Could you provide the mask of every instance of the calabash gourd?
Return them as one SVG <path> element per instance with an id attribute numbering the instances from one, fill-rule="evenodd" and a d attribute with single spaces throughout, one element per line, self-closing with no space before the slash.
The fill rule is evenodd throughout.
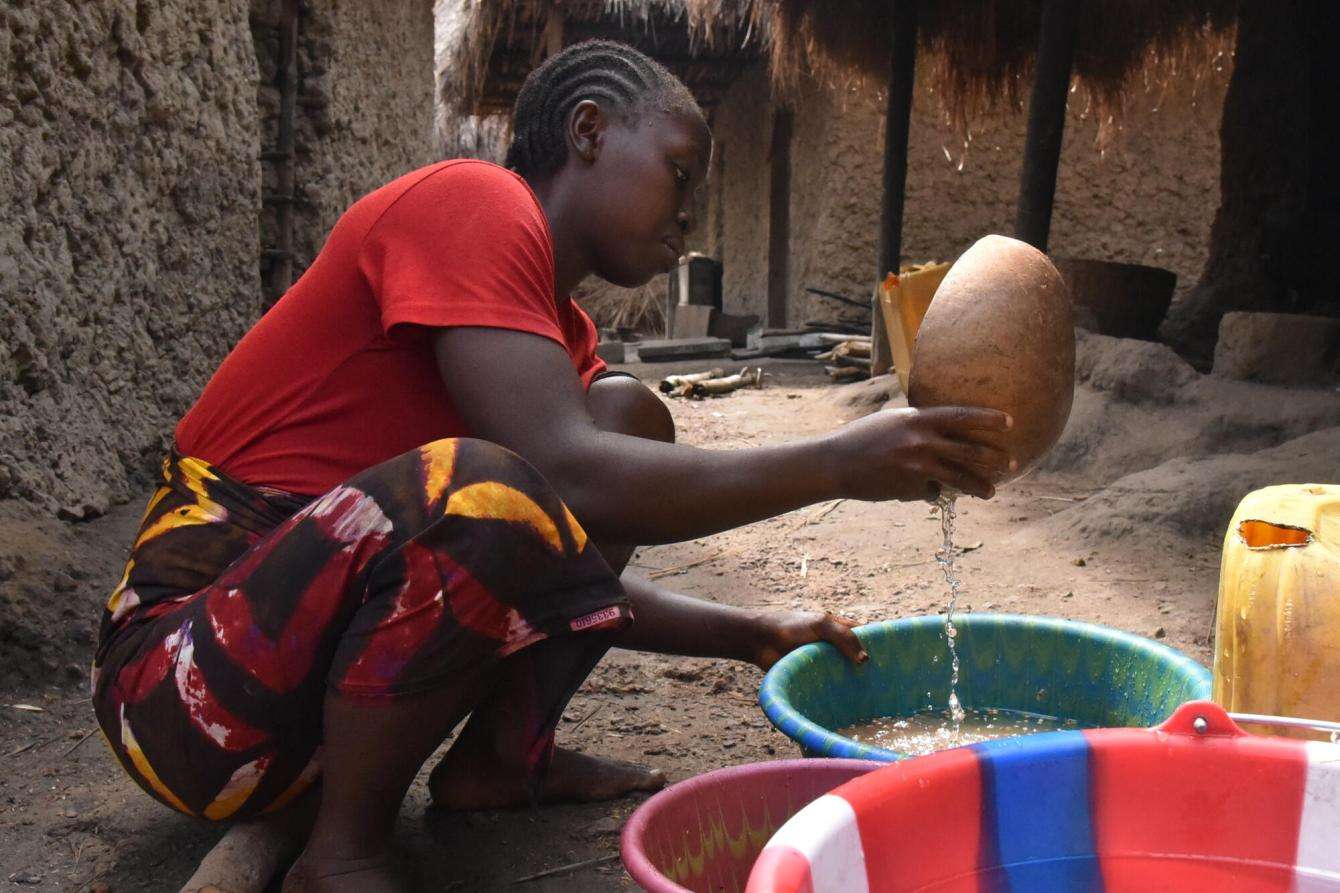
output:
<path id="1" fill-rule="evenodd" d="M 1294 484 L 1268 487 L 1246 495 L 1232 518 L 1224 541 L 1217 608 L 1213 692 L 1214 700 L 1231 711 L 1340 721 L 1340 485 Z M 1306 732 L 1276 732 L 1313 738 Z M 1252 727 L 1252 732 L 1272 730 Z"/>
<path id="2" fill-rule="evenodd" d="M 1025 473 L 1057 442 L 1065 426 L 1073 403 L 1075 352 L 1073 305 L 1061 276 L 1045 255 L 1027 243 L 992 234 L 979 240 L 954 263 L 936 291 L 917 332 L 907 392 L 910 406 L 919 407 L 950 405 L 977 406 L 1001 410 L 1013 416 L 1014 426 L 993 439 L 1018 462 L 1018 469 L 997 483 Z"/>

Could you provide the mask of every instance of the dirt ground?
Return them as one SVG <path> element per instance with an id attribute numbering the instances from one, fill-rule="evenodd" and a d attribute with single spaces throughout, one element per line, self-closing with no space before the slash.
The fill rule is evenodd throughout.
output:
<path id="1" fill-rule="evenodd" d="M 175 890 L 221 833 L 219 828 L 175 814 L 144 796 L 118 768 L 94 727 L 83 679 L 93 625 L 138 521 L 141 505 L 134 502 L 89 523 L 73 525 L 0 513 L 0 585 L 0 646 L 25 659 L 0 675 L 0 886 L 35 890 Z M 1039 472 L 1003 489 L 995 500 L 960 505 L 959 544 L 973 547 L 961 557 L 965 609 L 1039 613 L 1093 621 L 1158 638 L 1207 663 L 1220 545 L 1216 524 L 1152 536 L 1086 535 L 1059 513 L 1081 510 L 1101 486 L 1091 468 L 1082 473 Z M 824 504 L 710 538 L 642 550 L 633 558 L 637 568 L 677 590 L 725 603 L 764 609 L 822 607 L 868 621 L 940 611 L 946 594 L 933 558 L 939 525 L 926 504 Z M 754 699 L 761 674 L 750 666 L 616 651 L 601 664 L 572 703 L 560 730 L 560 742 L 593 752 L 663 766 L 675 781 L 720 766 L 798 755 L 794 745 L 769 727 Z M 430 813 L 422 777 L 407 798 L 397 839 L 425 890 L 613 891 L 633 888 L 617 859 L 619 829 L 641 797 L 605 804 L 449 815 Z M 703 402 L 672 402 L 681 441 L 714 449 L 758 445 L 826 430 L 861 410 L 848 405 L 871 387 L 830 385 L 815 362 L 770 361 L 768 388 Z M 586 860 L 601 860 L 564 875 L 512 885 L 531 874 Z M 670 367 L 629 367 L 651 384 Z M 1126 496 L 1136 477 L 1121 478 Z"/>

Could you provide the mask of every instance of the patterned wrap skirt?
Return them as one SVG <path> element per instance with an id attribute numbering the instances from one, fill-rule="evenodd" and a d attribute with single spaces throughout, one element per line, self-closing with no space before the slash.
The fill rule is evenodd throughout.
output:
<path id="1" fill-rule="evenodd" d="M 521 732 L 535 782 L 547 764 L 556 725 L 569 698 L 631 616 L 622 586 L 572 514 L 534 468 L 509 451 L 483 440 L 439 440 L 378 465 L 313 500 L 238 482 L 201 460 L 173 454 L 164 461 L 162 484 L 149 503 L 122 578 L 106 605 L 94 666 L 93 701 L 100 726 L 123 768 L 151 795 L 176 810 L 214 820 L 239 819 L 280 808 L 306 790 L 319 776 L 323 701 L 328 692 L 376 701 L 458 684 L 487 689 L 491 669 L 522 649 L 545 640 L 562 642 L 571 672 L 532 673 Z"/>

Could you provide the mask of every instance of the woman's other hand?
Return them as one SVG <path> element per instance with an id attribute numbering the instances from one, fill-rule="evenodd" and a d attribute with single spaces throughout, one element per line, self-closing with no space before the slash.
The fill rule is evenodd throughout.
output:
<path id="1" fill-rule="evenodd" d="M 833 645 L 849 660 L 860 664 L 868 660 L 868 654 L 852 629 L 860 624 L 853 619 L 820 611 L 792 611 L 788 612 L 772 612 L 759 615 L 758 621 L 762 633 L 760 646 L 751 661 L 765 671 L 786 654 L 803 645 L 818 641 L 828 642 Z"/>

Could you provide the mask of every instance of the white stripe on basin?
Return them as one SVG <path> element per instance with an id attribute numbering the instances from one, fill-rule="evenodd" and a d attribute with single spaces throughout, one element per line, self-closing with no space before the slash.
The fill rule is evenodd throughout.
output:
<path id="1" fill-rule="evenodd" d="M 829 794 L 818 798 L 787 821 L 768 842 L 767 847 L 785 846 L 800 852 L 809 861 L 814 893 L 869 893 L 864 857 L 856 816 L 850 804 L 843 798 Z"/>
<path id="2" fill-rule="evenodd" d="M 1340 745 L 1311 741 L 1305 743 L 1308 762 L 1298 836 L 1295 889 L 1301 891 L 1340 889 Z"/>

